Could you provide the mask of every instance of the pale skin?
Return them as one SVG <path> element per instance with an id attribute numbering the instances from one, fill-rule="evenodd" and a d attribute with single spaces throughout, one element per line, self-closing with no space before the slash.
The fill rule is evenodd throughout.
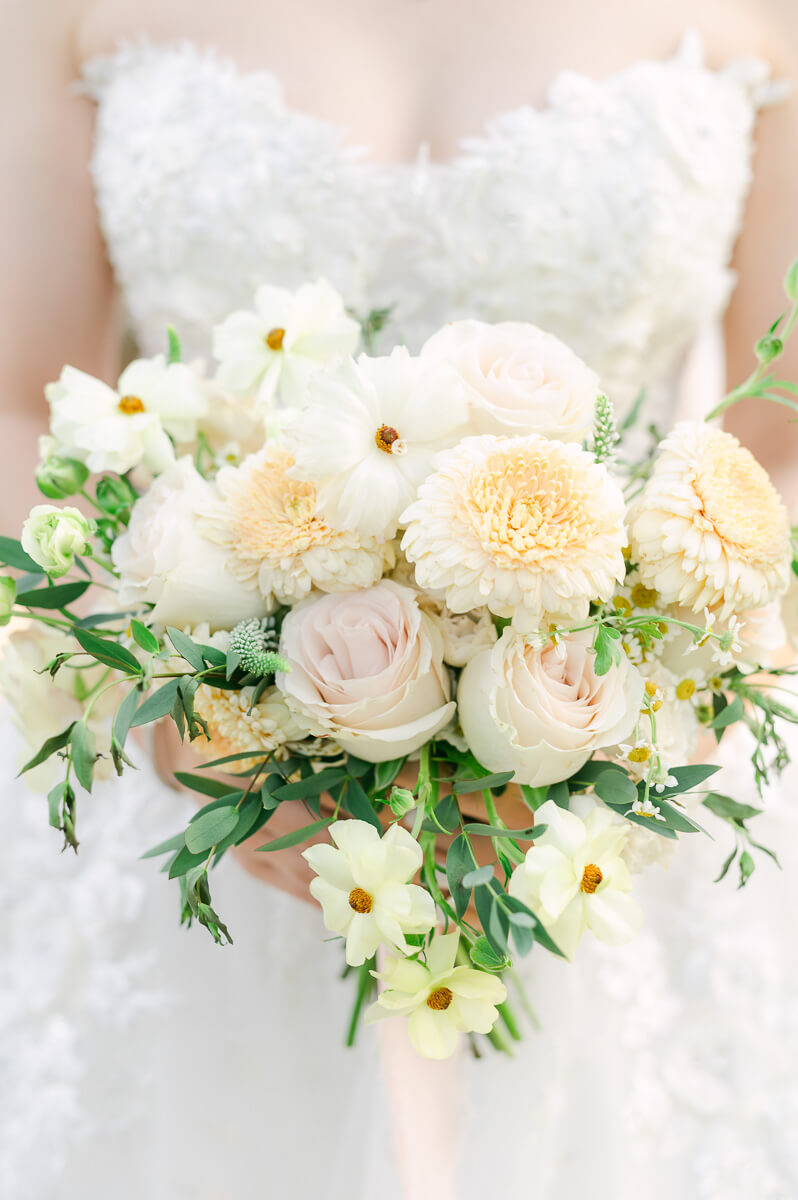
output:
<path id="1" fill-rule="evenodd" d="M 768 59 L 775 75 L 798 83 L 798 10 L 791 0 L 659 0 L 607 0 L 600 5 L 571 0 L 550 4 L 529 0 L 298 0 L 293 5 L 266 0 L 143 0 L 26 0 L 0 0 L 5 32 L 0 102 L 7 117 L 0 130 L 5 178 L 0 204 L 6 259 L 0 277 L 0 444 L 6 449 L 0 530 L 13 535 L 38 495 L 32 482 L 38 437 L 47 427 L 43 388 L 67 362 L 112 382 L 118 374 L 121 334 L 118 299 L 97 219 L 88 167 L 94 107 L 68 90 L 83 61 L 144 33 L 154 42 L 182 38 L 217 47 L 247 71 L 265 65 L 281 78 L 289 106 L 323 116 L 347 130 L 350 143 L 370 145 L 374 161 L 410 161 L 424 141 L 436 160 L 455 152 L 459 138 L 478 131 L 490 116 L 525 103 L 543 104 L 548 83 L 558 70 L 570 68 L 599 79 L 639 59 L 669 57 L 688 26 L 702 33 L 712 66 L 744 54 Z M 740 279 L 726 319 L 728 379 L 735 384 L 751 372 L 753 344 L 785 306 L 780 286 L 786 264 L 798 254 L 798 93 L 760 118 L 754 180 L 734 264 Z M 743 402 L 725 420 L 763 462 L 793 506 L 798 502 L 798 433 L 781 408 Z M 276 855 L 239 854 L 248 870 L 306 899 L 309 873 L 297 850 Z M 269 823 L 275 835 L 306 820 L 287 805 Z M 798 380 L 798 342 L 789 347 L 779 368 L 786 378 Z M 174 764 L 176 751 L 161 742 L 161 765 Z M 528 811 L 508 815 L 509 825 L 527 824 Z"/>

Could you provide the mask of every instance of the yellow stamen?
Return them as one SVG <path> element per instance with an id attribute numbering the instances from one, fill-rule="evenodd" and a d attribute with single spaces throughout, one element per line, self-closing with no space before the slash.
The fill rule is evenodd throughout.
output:
<path id="1" fill-rule="evenodd" d="M 691 679 L 687 678 L 682 680 L 676 687 L 676 695 L 679 700 L 688 700 L 693 696 L 696 690 L 696 683 Z"/>
<path id="2" fill-rule="evenodd" d="M 377 430 L 375 436 L 375 441 L 378 448 L 387 453 L 392 453 L 394 443 L 398 441 L 400 436 L 396 429 L 387 425 L 382 425 Z"/>
<path id="3" fill-rule="evenodd" d="M 373 906 L 373 897 L 362 888 L 356 887 L 349 893 L 349 905 L 356 913 L 363 914 L 371 913 Z"/>
<path id="4" fill-rule="evenodd" d="M 273 351 L 278 351 L 282 349 L 285 332 L 285 328 L 275 327 L 267 333 L 264 339 L 269 349 Z"/>
<path id="5" fill-rule="evenodd" d="M 614 597 L 612 603 L 616 611 L 626 616 L 630 616 L 632 612 L 632 606 L 629 600 L 623 596 L 619 595 Z"/>
<path id="6" fill-rule="evenodd" d="M 632 748 L 627 757 L 629 762 L 638 763 L 648 762 L 651 757 L 651 749 L 646 746 Z"/>
<path id="7" fill-rule="evenodd" d="M 426 1005 L 431 1009 L 435 1011 L 445 1011 L 451 1005 L 453 998 L 453 993 L 448 987 L 440 987 L 431 992 L 426 1001 Z"/>
<path id="8" fill-rule="evenodd" d="M 654 682 L 649 680 L 645 684 L 645 690 L 647 694 L 650 698 L 654 698 L 656 695 L 658 690 L 657 686 Z"/>
<path id="9" fill-rule="evenodd" d="M 603 878 L 600 868 L 595 864 L 587 864 L 584 869 L 580 886 L 580 890 L 585 893 L 590 894 L 595 893 Z"/>
<path id="10" fill-rule="evenodd" d="M 142 400 L 138 396 L 132 395 L 126 395 L 120 398 L 118 405 L 119 411 L 126 415 L 133 415 L 145 411 L 145 406 Z"/>

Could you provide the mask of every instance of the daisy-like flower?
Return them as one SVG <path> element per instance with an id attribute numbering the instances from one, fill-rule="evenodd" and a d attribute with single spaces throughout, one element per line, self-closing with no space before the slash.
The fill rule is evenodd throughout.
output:
<path id="1" fill-rule="evenodd" d="M 547 616 L 563 622 L 585 618 L 591 601 L 608 599 L 624 576 L 624 505 L 621 491 L 605 468 L 579 447 L 538 437 L 501 438 L 489 435 L 465 439 L 454 449 L 439 456 L 436 471 L 420 486 L 417 500 L 401 515 L 407 527 L 401 547 L 415 566 L 417 584 L 425 590 L 444 591 L 447 607 L 455 613 L 486 605 L 496 615 L 510 618 L 523 631 L 538 629 Z"/>
<path id="2" fill-rule="evenodd" d="M 202 516 L 199 527 L 207 538 L 229 549 L 228 569 L 234 577 L 258 590 L 268 600 L 275 598 L 279 603 L 292 604 L 305 597 L 313 587 L 329 592 L 372 587 L 382 576 L 384 567 L 393 565 L 393 545 L 330 526 L 316 514 L 317 501 L 315 484 L 295 479 L 290 475 L 295 460 L 285 448 L 273 442 L 239 466 L 223 468 L 215 480 L 222 504 Z"/>
<path id="3" fill-rule="evenodd" d="M 629 811 L 639 816 L 665 822 L 665 818 L 661 815 L 661 811 L 659 807 L 653 804 L 650 798 L 643 800 L 639 799 L 634 801 Z M 665 787 L 664 783 L 661 787 Z"/>
<path id="4" fill-rule="evenodd" d="M 629 526 L 633 557 L 643 583 L 657 591 L 665 604 L 682 603 L 696 613 L 707 607 L 718 612 L 721 621 L 734 613 L 762 607 L 788 587 L 791 553 L 788 515 L 764 468 L 732 435 L 703 423 L 683 422 L 662 443 L 653 471 L 631 513 Z"/>
<path id="5" fill-rule="evenodd" d="M 185 363 L 167 364 L 163 355 L 133 361 L 123 372 L 115 389 L 88 374 L 68 366 L 64 368 L 58 381 L 47 385 L 45 392 L 51 408 L 50 427 L 61 453 L 85 463 L 90 471 L 123 474 L 140 463 L 157 475 L 174 461 L 174 450 L 170 436 L 179 442 L 189 441 L 196 436 L 197 422 L 207 412 L 207 397 L 196 375 Z"/>
<path id="6" fill-rule="evenodd" d="M 524 902 L 539 918 L 564 954 L 572 958 L 584 932 L 589 930 L 602 941 L 617 945 L 626 943 L 636 935 L 642 925 L 642 912 L 632 896 L 629 872 L 621 856 L 627 837 L 628 824 L 608 810 L 596 805 L 583 821 L 576 813 L 562 809 L 549 799 L 537 810 L 536 819 L 547 826 L 546 831 L 527 852 L 525 859 L 514 871 L 509 884 L 509 893 Z"/>
<path id="7" fill-rule="evenodd" d="M 399 824 L 392 824 L 382 837 L 370 823 L 354 819 L 333 822 L 328 829 L 335 846 L 320 842 L 304 851 L 303 856 L 317 876 L 310 884 L 310 893 L 321 905 L 326 928 L 346 938 L 346 961 L 351 966 L 358 966 L 374 955 L 379 945 L 385 943 L 406 954 L 410 951 L 404 935 L 428 932 L 435 923 L 435 907 L 431 896 L 421 886 L 409 882 L 421 867 L 423 856 L 418 842 Z"/>
<path id="8" fill-rule="evenodd" d="M 293 423 L 288 432 L 289 446 L 296 458 L 295 476 L 317 484 L 319 514 L 338 528 L 358 531 L 363 536 L 392 537 L 401 513 L 415 496 L 419 483 L 431 472 L 435 452 L 457 442 L 468 416 L 464 386 L 450 366 L 413 359 L 401 346 L 388 357 L 344 360 L 317 374 L 310 383 L 308 404 L 301 422 Z"/>
<path id="9" fill-rule="evenodd" d="M 215 758 L 251 750 L 254 757 L 276 752 L 287 742 L 303 738 L 305 734 L 289 710 L 281 694 L 273 687 L 266 689 L 256 705 L 252 706 L 254 688 L 248 687 L 239 690 L 223 689 L 201 684 L 194 696 L 195 712 L 206 721 L 211 741 L 199 737 L 193 744 L 206 758 Z M 247 759 L 237 765 L 243 769 L 249 764 Z"/>
<path id="10" fill-rule="evenodd" d="M 389 958 L 383 972 L 376 976 L 385 986 L 365 1016 L 366 1023 L 394 1016 L 408 1017 L 408 1031 L 413 1046 L 423 1056 L 434 1059 L 447 1058 L 455 1051 L 461 1032 L 489 1033 L 498 1017 L 497 1006 L 506 1000 L 506 988 L 497 976 L 456 963 L 459 934 L 452 933 L 433 937 L 427 952 L 425 965 L 417 959 Z"/>
<path id="11" fill-rule="evenodd" d="M 294 292 L 268 285 L 262 287 L 256 292 L 253 311 L 238 311 L 229 315 L 213 332 L 213 352 L 219 363 L 217 377 L 222 385 L 239 392 L 256 392 L 258 405 L 264 411 L 271 409 L 278 395 L 284 406 L 298 407 L 304 402 L 307 383 L 312 373 L 336 354 L 351 354 L 356 348 L 360 330 L 359 323 L 347 315 L 341 296 L 325 279 L 304 285 Z"/>

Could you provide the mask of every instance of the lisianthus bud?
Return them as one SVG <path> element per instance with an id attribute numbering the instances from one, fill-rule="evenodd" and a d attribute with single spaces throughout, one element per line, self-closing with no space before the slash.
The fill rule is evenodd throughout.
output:
<path id="1" fill-rule="evenodd" d="M 394 787 L 387 801 L 388 805 L 395 816 L 401 818 L 418 806 L 418 801 L 410 790 L 402 787 Z"/>
<path id="2" fill-rule="evenodd" d="M 60 508 L 52 505 L 40 505 L 33 508 L 23 526 L 21 537 L 22 546 L 31 558 L 36 562 L 53 578 L 62 576 L 71 568 L 76 554 L 83 554 L 90 549 L 90 538 L 94 525 L 78 509 L 71 507 Z"/>
<path id="3" fill-rule="evenodd" d="M 40 491 L 50 499 L 62 499 L 79 491 L 84 485 L 89 475 L 88 468 L 78 460 L 54 455 L 39 464 L 36 475 L 36 480 Z"/>
<path id="4" fill-rule="evenodd" d="M 0 626 L 6 625 L 10 620 L 17 591 L 15 579 L 6 576 L 0 577 Z"/>
<path id="5" fill-rule="evenodd" d="M 97 503 L 104 511 L 113 516 L 117 515 L 133 505 L 139 496 L 136 490 L 123 477 L 103 476 L 97 483 L 96 491 Z"/>

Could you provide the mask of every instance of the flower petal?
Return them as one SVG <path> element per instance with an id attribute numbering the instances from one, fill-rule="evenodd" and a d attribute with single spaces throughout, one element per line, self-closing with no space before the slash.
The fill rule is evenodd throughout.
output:
<path id="1" fill-rule="evenodd" d="M 423 1004 L 411 1013 L 408 1022 L 409 1035 L 414 1048 L 424 1056 L 433 1059 L 442 1059 L 450 1056 L 455 1050 L 459 1035 L 455 1021 L 449 1010 L 435 1011 Z"/>
<path id="2" fill-rule="evenodd" d="M 624 944 L 633 939 L 642 927 L 643 913 L 637 901 L 629 894 L 607 889 L 588 898 L 585 904 L 587 925 L 598 939 L 614 945 Z"/>
<path id="3" fill-rule="evenodd" d="M 356 886 L 353 878 L 350 864 L 345 854 L 327 843 L 319 843 L 308 848 L 302 855 L 314 872 L 339 889 L 348 893 Z"/>

